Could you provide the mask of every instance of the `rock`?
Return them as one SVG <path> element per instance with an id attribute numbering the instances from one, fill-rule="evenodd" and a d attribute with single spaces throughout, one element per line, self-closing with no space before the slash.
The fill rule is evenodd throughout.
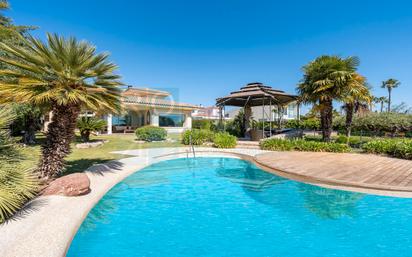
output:
<path id="1" fill-rule="evenodd" d="M 134 140 L 135 143 L 142 144 L 146 143 L 146 141 L 140 140 Z"/>
<path id="2" fill-rule="evenodd" d="M 61 177 L 53 181 L 43 190 L 42 195 L 53 195 L 74 196 L 78 196 L 86 194 L 90 192 L 90 181 L 88 177 L 85 173 L 74 173 L 69 175 Z"/>
<path id="3" fill-rule="evenodd" d="M 76 148 L 79 149 L 84 149 L 98 147 L 102 145 L 107 142 L 109 141 L 106 140 L 101 140 L 99 141 L 83 143 L 76 144 Z"/>

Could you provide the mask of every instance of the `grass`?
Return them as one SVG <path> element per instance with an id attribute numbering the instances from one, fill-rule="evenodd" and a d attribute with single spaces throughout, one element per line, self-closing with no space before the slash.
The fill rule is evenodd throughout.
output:
<path id="1" fill-rule="evenodd" d="M 63 174 L 68 174 L 76 172 L 82 172 L 92 165 L 102 163 L 113 160 L 121 159 L 126 157 L 125 155 L 110 153 L 116 151 L 140 149 L 147 148 L 170 147 L 178 147 L 183 146 L 180 142 L 180 134 L 171 134 L 167 137 L 178 141 L 176 142 L 150 142 L 142 144 L 135 143 L 136 136 L 133 134 L 115 134 L 110 135 L 91 136 L 91 140 L 108 140 L 108 142 L 101 146 L 96 148 L 80 149 L 75 148 L 75 144 L 79 142 L 79 137 L 72 145 L 72 152 L 66 159 L 67 163 L 67 167 Z M 18 150 L 20 154 L 20 158 L 19 162 L 11 163 L 0 163 L 0 166 L 20 170 L 32 168 L 36 166 L 39 160 L 40 154 L 40 145 L 44 138 L 40 133 L 38 137 L 39 141 L 39 144 L 33 146 L 19 147 Z"/>

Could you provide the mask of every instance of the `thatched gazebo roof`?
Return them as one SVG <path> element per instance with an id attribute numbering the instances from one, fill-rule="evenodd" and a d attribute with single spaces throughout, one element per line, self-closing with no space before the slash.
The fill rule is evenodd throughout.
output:
<path id="1" fill-rule="evenodd" d="M 238 91 L 231 92 L 230 95 L 216 99 L 216 106 L 234 106 L 243 107 L 247 105 L 252 107 L 257 106 L 268 105 L 269 101 L 275 105 L 285 105 L 298 99 L 297 95 L 292 95 L 288 94 L 283 91 L 275 89 L 269 86 L 264 85 L 258 82 L 249 83 Z"/>

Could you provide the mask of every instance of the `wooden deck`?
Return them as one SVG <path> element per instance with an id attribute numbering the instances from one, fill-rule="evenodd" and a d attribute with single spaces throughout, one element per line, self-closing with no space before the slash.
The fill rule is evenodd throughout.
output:
<path id="1" fill-rule="evenodd" d="M 256 155 L 255 160 L 258 164 L 276 171 L 282 175 L 291 176 L 295 179 L 315 183 L 322 183 L 340 186 L 356 187 L 370 189 L 395 191 L 412 192 L 412 161 L 365 154 L 318 153 L 308 152 L 272 152 Z"/>

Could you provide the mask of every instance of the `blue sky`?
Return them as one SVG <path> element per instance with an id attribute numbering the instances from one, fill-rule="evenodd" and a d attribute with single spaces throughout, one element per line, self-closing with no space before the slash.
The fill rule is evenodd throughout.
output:
<path id="1" fill-rule="evenodd" d="M 195 104 L 212 105 L 217 97 L 225 95 L 249 82 L 258 81 L 292 93 L 302 76 L 301 66 L 322 54 L 335 54 L 343 56 L 356 55 L 362 60 L 359 70 L 374 88 L 374 95 L 386 95 L 386 91 L 380 88 L 381 81 L 390 77 L 398 78 L 403 83 L 393 94 L 395 103 L 405 102 L 412 107 L 412 2 L 408 1 L 294 1 L 231 1 L 227 0 L 189 1 L 76 0 L 66 1 L 40 0 L 33 1 L 21 0 L 10 0 L 12 10 L 6 14 L 12 17 L 17 24 L 35 25 L 39 27 L 33 34 L 43 37 L 46 32 L 56 32 L 63 35 L 86 39 L 96 45 L 99 51 L 109 51 L 114 62 L 120 66 L 119 72 L 127 84 L 172 90 L 178 100 Z"/>

